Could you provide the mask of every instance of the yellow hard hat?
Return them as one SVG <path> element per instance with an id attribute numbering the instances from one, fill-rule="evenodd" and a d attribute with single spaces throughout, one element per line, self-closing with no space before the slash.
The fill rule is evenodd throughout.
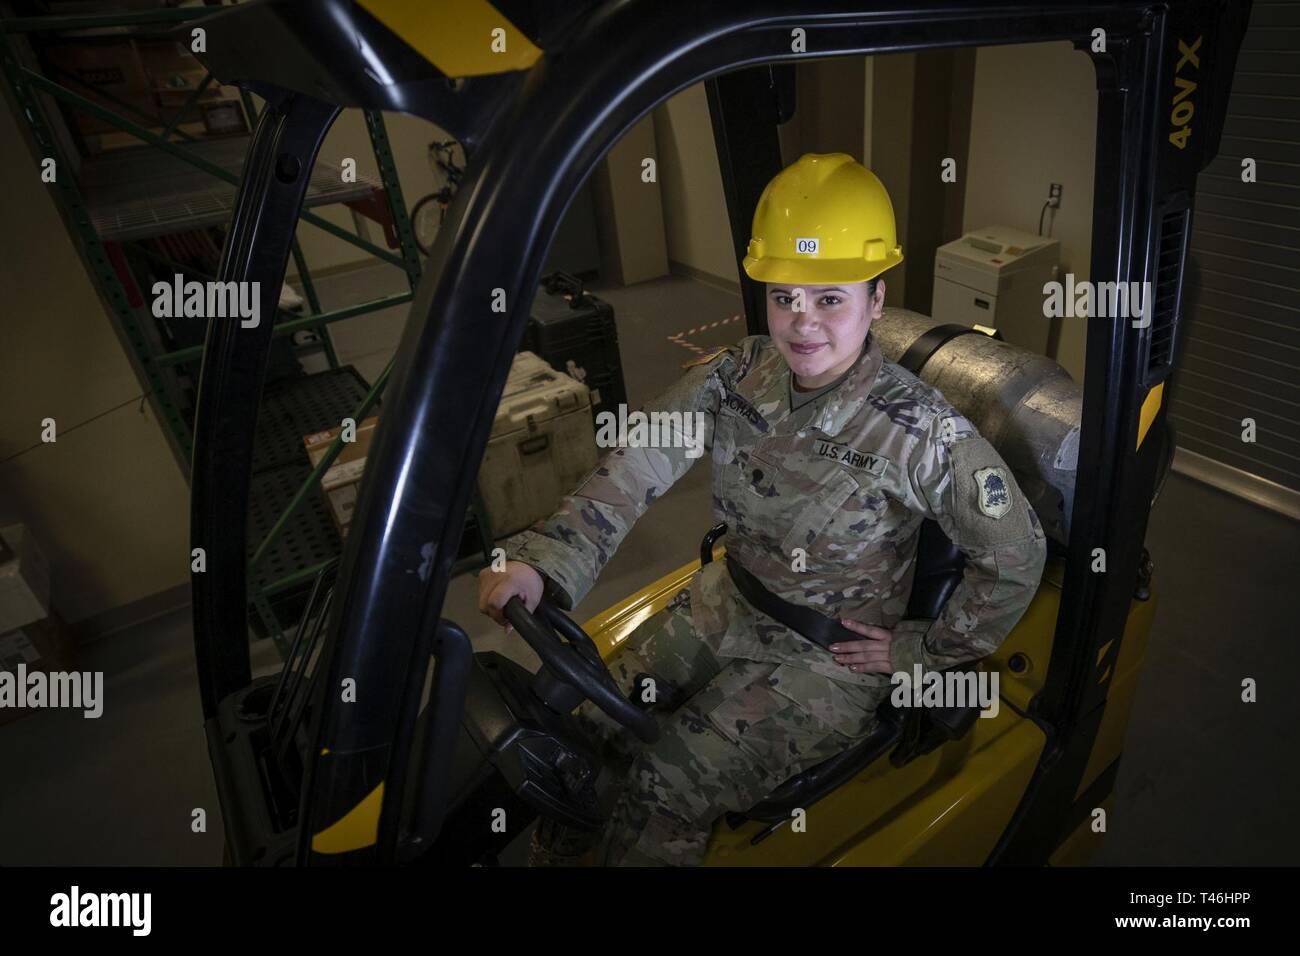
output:
<path id="1" fill-rule="evenodd" d="M 895 219 L 890 199 L 882 182 L 869 170 L 846 153 L 814 154 L 805 154 L 774 177 L 761 195 L 753 219 L 751 239 L 743 263 L 747 275 L 760 282 L 823 285 L 857 283 L 873 279 L 903 260 L 902 246 L 897 243 Z"/>

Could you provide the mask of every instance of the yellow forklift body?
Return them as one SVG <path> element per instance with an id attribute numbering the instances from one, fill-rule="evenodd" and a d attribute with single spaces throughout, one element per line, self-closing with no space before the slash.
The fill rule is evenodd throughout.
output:
<path id="1" fill-rule="evenodd" d="M 1156 588 L 1154 577 L 1149 586 L 1150 596 L 1146 601 L 1131 601 L 1125 627 L 1121 649 L 1113 671 L 1104 672 L 1100 681 L 1111 681 L 1107 691 L 1106 707 L 1086 767 L 1075 795 L 1076 799 L 1120 756 L 1148 640 L 1156 608 Z M 1099 651 L 1098 660 L 1103 659 L 1110 646 L 1105 644 Z"/>
<path id="2" fill-rule="evenodd" d="M 1032 698 L 1041 690 L 1050 659 L 1064 576 L 1064 562 L 1052 559 L 1030 607 L 995 654 L 982 665 L 999 676 L 1000 706 L 996 717 L 978 719 L 969 734 L 899 768 L 882 758 L 807 810 L 803 820 L 789 823 L 755 844 L 752 840 L 768 826 L 753 820 L 736 829 L 719 821 L 705 861 L 706 865 L 742 866 L 983 865 L 1019 804 L 1047 741 L 1041 728 L 1026 715 Z M 1101 725 L 1079 793 L 1118 757 L 1154 611 L 1154 597 L 1131 603 L 1124 640 Z M 698 559 L 664 576 L 587 621 L 584 626 L 606 659 L 639 627 L 685 587 L 700 566 Z M 1091 814 L 1062 843 L 1051 859 L 1056 864 L 1080 862 L 1101 842 Z M 721 544 L 714 551 L 715 561 L 725 553 Z"/>
<path id="3" fill-rule="evenodd" d="M 412 2 L 408 0 L 358 0 L 359 5 L 387 27 L 448 77 L 482 76 L 529 69 L 542 55 L 542 50 L 487 0 L 457 0 L 455 13 L 449 16 L 445 5 Z"/>

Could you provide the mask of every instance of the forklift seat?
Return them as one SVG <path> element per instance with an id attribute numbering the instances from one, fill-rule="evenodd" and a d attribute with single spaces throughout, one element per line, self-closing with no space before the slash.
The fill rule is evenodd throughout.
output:
<path id="1" fill-rule="evenodd" d="M 961 580 L 965 565 L 964 555 L 950 540 L 936 521 L 927 518 L 921 524 L 918 539 L 914 578 L 904 618 L 933 620 L 937 618 Z"/>
<path id="2" fill-rule="evenodd" d="M 897 709 L 887 697 L 877 709 L 877 727 L 864 739 L 847 750 L 809 768 L 782 783 L 768 797 L 745 812 L 727 814 L 727 821 L 734 829 L 749 818 L 773 824 L 789 820 L 794 808 L 806 809 L 849 780 L 899 743 L 892 761 L 897 765 L 964 735 L 978 718 L 979 706 Z M 914 581 L 904 619 L 935 619 L 961 580 L 966 559 L 937 523 L 929 518 L 922 522 L 919 534 Z M 759 839 L 773 832 L 771 827 L 760 834 Z"/>

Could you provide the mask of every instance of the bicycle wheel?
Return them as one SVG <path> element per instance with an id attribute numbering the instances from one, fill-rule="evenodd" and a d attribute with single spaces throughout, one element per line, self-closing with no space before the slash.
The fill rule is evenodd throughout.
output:
<path id="1" fill-rule="evenodd" d="M 441 222 L 441 213 L 436 194 L 429 194 L 420 199 L 412 209 L 410 216 L 415 242 L 421 253 L 427 257 Z"/>

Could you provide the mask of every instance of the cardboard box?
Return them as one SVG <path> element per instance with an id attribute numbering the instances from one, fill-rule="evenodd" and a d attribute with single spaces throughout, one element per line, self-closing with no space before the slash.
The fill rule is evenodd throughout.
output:
<path id="1" fill-rule="evenodd" d="M 68 627 L 57 614 L 52 613 L 47 617 L 30 623 L 18 629 L 0 635 L 0 670 L 16 674 L 20 663 L 25 665 L 26 672 L 41 671 L 46 673 L 72 670 L 75 666 L 75 643 Z M 31 712 L 27 707 L 0 707 L 0 725 L 10 723 Z"/>
<path id="2" fill-rule="evenodd" d="M 341 535 L 345 537 L 356 506 L 359 487 L 375 428 L 378 422 L 378 416 L 371 416 L 356 425 L 354 441 L 344 443 L 341 452 L 322 477 L 321 488 L 326 497 L 332 517 Z M 341 433 L 341 427 L 305 436 L 303 440 L 306 451 L 313 467 L 320 462 L 334 440 Z"/>
<path id="3" fill-rule="evenodd" d="M 55 74 L 51 78 L 94 100 L 99 105 L 159 134 L 201 84 L 208 71 L 184 44 L 173 40 L 135 40 L 123 37 L 86 37 L 51 44 L 45 51 L 51 67 L 75 76 L 80 83 Z M 249 129 L 240 99 L 214 80 L 175 127 L 195 138 L 243 133 Z M 109 150 L 140 145 L 138 138 L 107 122 L 75 109 L 68 110 L 82 136 L 86 151 L 92 155 Z M 108 95 L 122 102 L 113 102 Z"/>
<path id="4" fill-rule="evenodd" d="M 46 617 L 50 607 L 50 574 L 48 562 L 33 537 L 22 524 L 16 524 L 0 530 L 0 534 L 14 557 L 0 565 L 0 633 L 11 631 Z"/>
<path id="5" fill-rule="evenodd" d="M 155 96 L 135 43 L 129 38 L 108 38 L 81 39 L 74 42 L 54 43 L 46 48 L 45 54 L 52 67 L 66 72 L 81 82 L 76 82 L 54 72 L 52 79 L 89 98 L 106 109 L 123 115 L 134 122 L 150 126 L 143 118 L 109 99 L 109 95 L 152 117 L 158 116 Z M 69 109 L 78 129 L 85 135 L 111 133 L 119 128 L 84 111 Z M 96 95 L 101 90 L 106 96 Z"/>

